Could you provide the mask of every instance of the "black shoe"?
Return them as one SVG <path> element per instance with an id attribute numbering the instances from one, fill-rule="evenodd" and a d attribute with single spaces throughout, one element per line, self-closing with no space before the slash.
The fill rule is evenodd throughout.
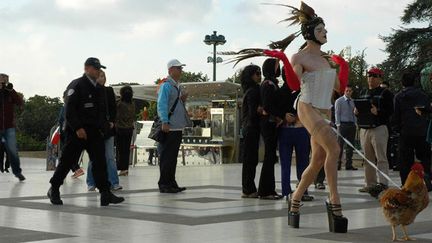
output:
<path id="1" fill-rule="evenodd" d="M 159 189 L 160 193 L 177 193 L 181 191 L 180 188 L 168 187 L 164 187 L 166 188 L 161 188 Z M 185 189 L 186 191 L 186 188 Z"/>
<path id="2" fill-rule="evenodd" d="M 339 233 L 346 233 L 348 228 L 348 219 L 342 215 L 335 214 L 335 212 L 341 212 L 342 210 L 341 205 L 339 204 L 333 204 L 326 200 L 326 205 L 328 216 L 329 226 L 329 230 L 330 232 Z"/>
<path id="3" fill-rule="evenodd" d="M 7 167 L 4 171 L 7 173 L 9 173 L 9 171 Z"/>
<path id="4" fill-rule="evenodd" d="M 350 166 L 352 167 L 346 167 L 346 170 L 351 170 L 355 171 L 359 169 L 354 167 Z"/>
<path id="5" fill-rule="evenodd" d="M 51 186 L 47 193 L 48 198 L 49 198 L 51 203 L 54 205 L 63 205 L 63 202 L 60 197 L 60 193 L 58 188 L 56 189 L 55 189 L 52 187 Z"/>
<path id="6" fill-rule="evenodd" d="M 306 194 L 304 194 L 301 199 L 301 201 L 313 201 L 314 199 L 314 197 L 310 195 Z"/>
<path id="7" fill-rule="evenodd" d="M 177 188 L 179 191 L 180 192 L 184 191 L 188 188 L 184 187 L 177 187 Z"/>
<path id="8" fill-rule="evenodd" d="M 107 206 L 111 203 L 113 204 L 117 204 L 123 202 L 125 199 L 122 197 L 118 197 L 114 195 L 111 191 L 104 191 L 106 192 L 101 192 L 101 198 L 100 200 L 101 206 Z"/>
<path id="9" fill-rule="evenodd" d="M 367 192 L 373 197 L 377 199 L 381 192 L 382 192 L 388 189 L 388 186 L 384 184 L 380 183 L 378 183 L 378 184 L 370 188 L 371 189 Z"/>
<path id="10" fill-rule="evenodd" d="M 20 181 L 24 181 L 26 179 L 21 173 L 16 175 L 15 175 L 19 180 Z"/>
<path id="11" fill-rule="evenodd" d="M 315 186 L 315 188 L 321 190 L 325 190 L 326 187 L 325 186 L 323 183 L 316 183 Z"/>

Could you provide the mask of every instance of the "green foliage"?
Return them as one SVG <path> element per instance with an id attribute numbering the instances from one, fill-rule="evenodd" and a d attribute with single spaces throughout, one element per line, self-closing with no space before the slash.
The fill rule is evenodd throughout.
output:
<path id="1" fill-rule="evenodd" d="M 206 82 L 210 81 L 210 80 L 207 75 L 205 75 L 201 72 L 196 73 L 194 72 L 183 71 L 180 79 L 180 83 L 197 82 Z M 165 78 L 157 78 L 154 83 L 157 84 L 158 84 Z"/>
<path id="2" fill-rule="evenodd" d="M 432 1 L 430 0 L 417 0 L 407 6 L 401 19 L 406 25 L 415 21 L 432 23 Z"/>
<path id="3" fill-rule="evenodd" d="M 41 151 L 45 150 L 46 146 L 46 140 L 39 141 L 28 135 L 21 132 L 17 132 L 16 136 L 18 147 L 20 151 Z"/>
<path id="4" fill-rule="evenodd" d="M 118 86 L 133 85 L 139 85 L 139 83 L 135 82 L 121 82 L 116 84 L 110 85 L 113 86 Z"/>
<path id="5" fill-rule="evenodd" d="M 20 134 L 19 146 L 23 151 L 23 148 L 40 148 L 45 149 L 45 145 L 40 147 L 40 144 L 45 144 L 46 139 L 49 135 L 50 129 L 57 122 L 59 111 L 62 105 L 60 98 L 52 98 L 45 96 L 36 95 L 25 101 L 23 110 L 17 115 L 17 133 Z"/>
<path id="6" fill-rule="evenodd" d="M 182 75 L 180 79 L 180 83 L 197 82 L 206 82 L 210 81 L 210 80 L 207 75 L 205 75 L 201 72 L 196 73 L 194 72 L 183 71 Z M 157 78 L 154 83 L 157 84 L 158 84 L 165 78 Z"/>
<path id="7" fill-rule="evenodd" d="M 368 87 L 367 82 L 366 72 L 368 67 L 368 65 L 365 59 L 365 50 L 364 50 L 360 52 L 359 52 L 355 55 L 351 57 L 348 61 L 350 68 L 349 79 L 349 83 L 353 88 L 353 96 L 356 97 L 360 94 L 361 90 L 362 90 Z"/>
<path id="8" fill-rule="evenodd" d="M 154 119 L 157 114 L 157 102 L 151 101 L 148 108 L 149 118 L 149 120 L 154 120 Z"/>
<path id="9" fill-rule="evenodd" d="M 389 54 L 388 57 L 379 67 L 383 69 L 386 74 L 388 80 L 400 80 L 403 73 L 408 71 L 410 72 L 419 73 L 426 63 L 432 61 L 432 7 L 431 0 L 417 0 L 408 5 L 402 18 L 403 22 L 406 24 L 413 22 L 413 21 L 426 22 L 427 26 L 423 28 L 409 28 L 403 27 L 397 30 L 394 30 L 393 33 L 388 36 L 381 36 L 382 40 L 386 43 L 385 51 Z"/>
<path id="10" fill-rule="evenodd" d="M 190 72 L 184 71 L 181 76 L 180 81 L 181 83 L 194 82 L 208 82 L 209 80 L 208 76 L 203 74 L 202 72 L 194 73 L 196 72 Z"/>

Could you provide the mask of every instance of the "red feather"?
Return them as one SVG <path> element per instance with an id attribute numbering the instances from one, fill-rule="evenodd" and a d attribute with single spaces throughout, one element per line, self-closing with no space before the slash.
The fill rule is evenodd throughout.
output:
<path id="1" fill-rule="evenodd" d="M 345 90 L 348 84 L 349 68 L 349 66 L 347 62 L 340 56 L 336 55 L 332 55 L 331 59 L 337 64 L 339 65 L 339 73 L 338 75 L 340 83 L 340 91 L 342 94 Z"/>
<path id="2" fill-rule="evenodd" d="M 282 61 L 284 65 L 284 69 L 287 82 L 287 84 L 291 90 L 296 91 L 300 89 L 300 82 L 297 75 L 294 71 L 289 61 L 284 52 L 273 50 L 264 50 L 265 51 L 263 53 L 267 56 L 273 57 L 277 58 Z"/>

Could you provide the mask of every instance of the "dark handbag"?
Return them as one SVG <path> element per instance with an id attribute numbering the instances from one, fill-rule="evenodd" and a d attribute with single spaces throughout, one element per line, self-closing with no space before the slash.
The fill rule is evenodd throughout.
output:
<path id="1" fill-rule="evenodd" d="M 159 117 L 160 116 L 156 115 L 149 134 L 148 137 L 149 138 L 156 141 L 157 142 L 164 142 L 164 141 L 166 137 L 167 133 L 163 132 L 162 129 L 162 122 Z M 175 87 L 177 89 L 178 93 L 177 99 L 175 101 L 169 112 L 168 117 L 169 119 L 173 113 L 176 106 L 178 102 L 180 93 L 178 89 Z"/>

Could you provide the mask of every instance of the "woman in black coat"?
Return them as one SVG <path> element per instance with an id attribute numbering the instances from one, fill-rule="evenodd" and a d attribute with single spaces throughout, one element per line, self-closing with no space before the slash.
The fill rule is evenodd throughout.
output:
<path id="1" fill-rule="evenodd" d="M 240 77 L 242 89 L 244 94 L 243 98 L 242 113 L 242 127 L 243 143 L 242 164 L 243 162 L 242 171 L 242 198 L 258 198 L 257 188 L 254 181 L 256 172 L 256 167 L 258 163 L 258 154 L 260 134 L 259 117 L 260 89 L 259 83 L 261 82 L 261 70 L 259 66 L 253 65 L 248 65 L 242 70 Z"/>

